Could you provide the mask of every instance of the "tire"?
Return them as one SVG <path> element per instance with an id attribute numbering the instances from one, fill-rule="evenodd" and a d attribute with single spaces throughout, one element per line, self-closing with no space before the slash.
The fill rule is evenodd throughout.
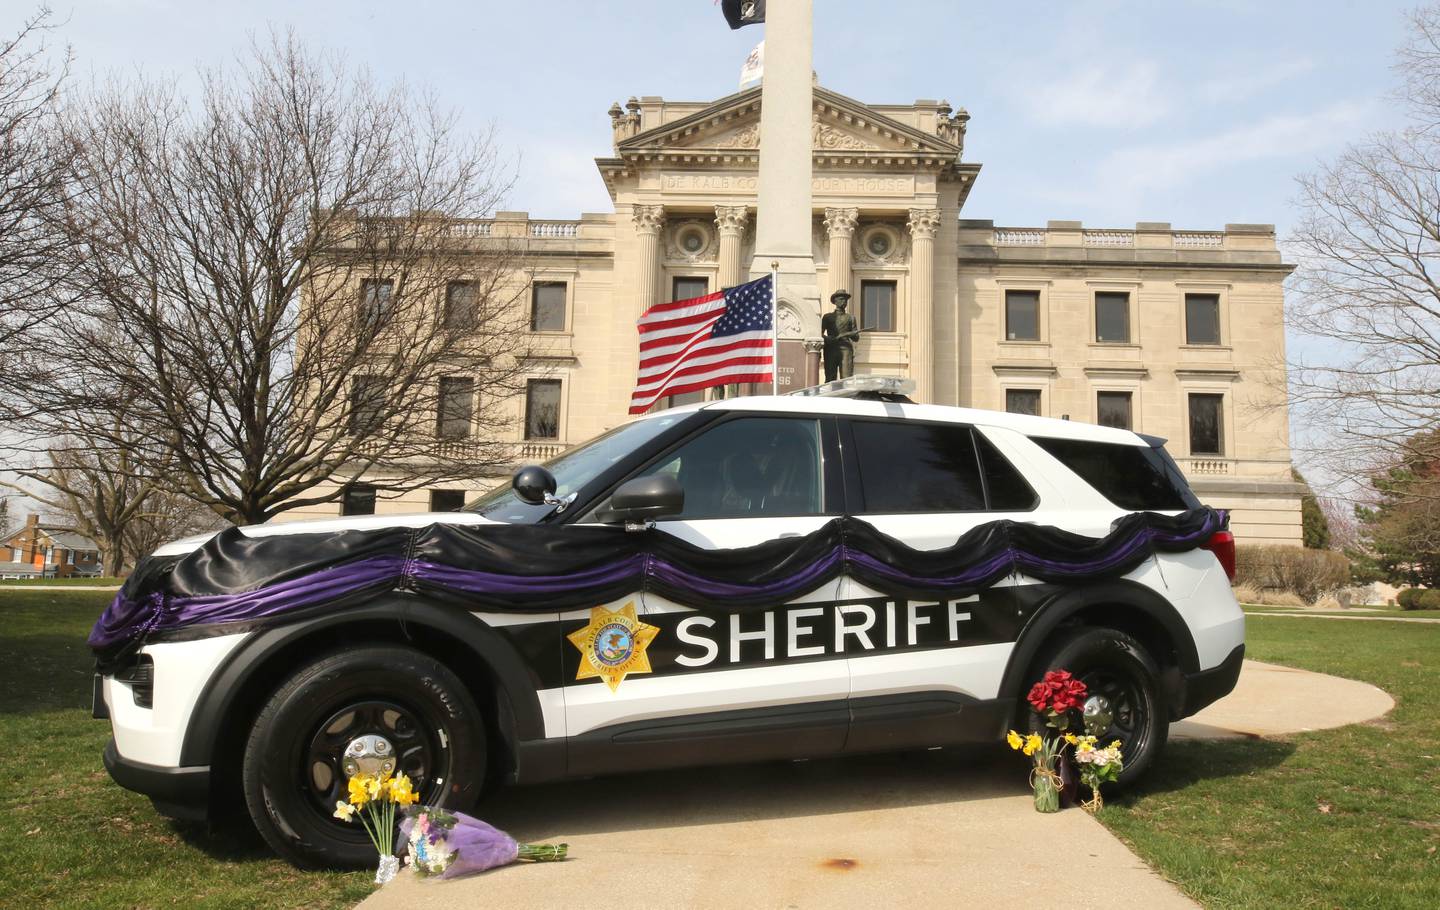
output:
<path id="1" fill-rule="evenodd" d="M 344 868 L 374 865 L 376 855 L 363 827 L 356 821 L 346 823 L 332 817 L 337 799 L 344 799 L 347 778 L 338 763 L 347 743 L 362 735 L 384 736 L 403 771 L 413 778 L 422 803 L 462 811 L 471 808 L 482 790 L 487 765 L 487 737 L 478 707 L 462 682 L 441 662 L 409 647 L 353 646 L 318 658 L 291 674 L 262 707 L 250 732 L 243 756 L 243 787 L 249 813 L 262 837 L 280 856 L 303 868 Z"/>
<path id="2" fill-rule="evenodd" d="M 1124 767 L 1114 787 L 1121 790 L 1142 778 L 1153 765 L 1167 742 L 1169 724 L 1168 713 L 1161 695 L 1160 672 L 1154 660 L 1137 640 L 1122 631 L 1106 628 L 1086 627 L 1060 640 L 1037 661 L 1029 679 L 1030 686 L 1052 670 L 1067 670 L 1086 683 L 1091 695 L 1104 695 L 1110 700 L 1114 718 L 1111 727 L 1099 736 L 1102 743 L 1121 739 Z M 1029 707 L 1022 694 L 1020 709 L 1027 716 L 1026 725 L 1030 730 L 1045 730 L 1043 722 Z"/>

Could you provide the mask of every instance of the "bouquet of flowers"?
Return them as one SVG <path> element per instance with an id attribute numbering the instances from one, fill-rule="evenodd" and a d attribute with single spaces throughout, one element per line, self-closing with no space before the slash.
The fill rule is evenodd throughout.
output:
<path id="1" fill-rule="evenodd" d="M 1097 737 L 1093 735 L 1077 736 L 1066 733 L 1065 740 L 1073 749 L 1073 759 L 1079 768 L 1082 782 L 1091 789 L 1092 799 L 1082 802 L 1082 807 L 1094 814 L 1104 807 L 1100 784 L 1115 781 L 1123 768 L 1120 740 L 1115 740 L 1108 746 L 1097 749 Z"/>
<path id="2" fill-rule="evenodd" d="M 461 813 L 451 813 L 440 809 L 422 808 L 407 811 L 399 827 L 409 846 L 405 862 L 421 877 L 437 876 L 443 880 L 480 872 L 519 861 L 542 862 L 566 859 L 568 844 L 520 844 L 503 832 L 484 822 Z"/>
<path id="3" fill-rule="evenodd" d="M 1068 731 L 1074 713 L 1082 711 L 1087 695 L 1086 684 L 1065 670 L 1048 671 L 1031 689 L 1026 698 L 1032 708 L 1057 735 L 1047 737 L 1034 732 L 1024 736 L 1012 729 L 1007 736 L 1008 745 L 1034 761 L 1030 777 L 1036 811 L 1054 812 L 1059 810 L 1062 782 L 1058 767 L 1067 747 L 1074 748 L 1074 760 L 1080 766 L 1082 779 L 1092 790 L 1092 799 L 1082 804 L 1090 811 L 1098 811 L 1103 804 L 1099 789 L 1101 783 L 1115 781 L 1122 767 L 1119 740 L 1102 749 L 1096 749 L 1096 735 L 1078 736 Z"/>
<path id="4" fill-rule="evenodd" d="M 348 801 L 337 801 L 333 816 L 347 822 L 359 819 L 380 856 L 374 884 L 383 885 L 392 879 L 398 870 L 398 857 L 394 856 L 395 806 L 410 806 L 419 799 L 410 780 L 404 773 L 391 777 L 388 772 L 383 774 L 355 774 L 348 780 Z"/>

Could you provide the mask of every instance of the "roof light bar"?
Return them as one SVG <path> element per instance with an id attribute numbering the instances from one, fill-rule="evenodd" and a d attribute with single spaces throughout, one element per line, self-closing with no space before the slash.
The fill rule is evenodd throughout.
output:
<path id="1" fill-rule="evenodd" d="M 858 375 L 812 387 L 798 390 L 788 393 L 793 396 L 852 397 L 862 393 L 871 393 L 898 396 L 909 396 L 915 391 L 916 385 L 914 379 L 895 377 L 864 375 Z"/>

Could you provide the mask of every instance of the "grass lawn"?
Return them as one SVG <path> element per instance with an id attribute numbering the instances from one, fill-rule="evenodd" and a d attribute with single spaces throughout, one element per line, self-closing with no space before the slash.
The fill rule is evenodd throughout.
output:
<path id="1" fill-rule="evenodd" d="M 1247 629 L 1248 655 L 1258 659 L 1376 683 L 1395 698 L 1397 707 L 1384 721 L 1274 740 L 1174 744 L 1140 791 L 1107 804 L 1103 821 L 1139 854 L 1206 907 L 1440 908 L 1440 725 L 1435 708 L 1435 688 L 1440 679 L 1440 624 L 1303 621 L 1252 616 Z"/>
<path id="2" fill-rule="evenodd" d="M 1440 610 L 1407 610 L 1378 607 L 1373 608 L 1363 607 L 1355 607 L 1342 610 L 1325 612 L 1319 615 L 1330 615 L 1353 616 L 1364 618 L 1380 618 L 1389 617 L 1427 619 L 1440 619 Z M 1272 607 L 1260 605 L 1243 605 L 1247 615 L 1313 613 L 1317 611 L 1289 607 Z"/>
<path id="3" fill-rule="evenodd" d="M 0 591 L 0 742 L 5 743 L 5 783 L 0 792 L 4 823 L 0 829 L 0 907 L 186 907 L 349 907 L 372 890 L 366 873 L 301 873 L 273 856 L 252 829 L 233 823 L 211 832 L 171 822 L 156 814 L 147 799 L 112 784 L 100 760 L 109 732 L 108 723 L 90 718 L 92 660 L 83 640 L 112 595 L 106 592 Z"/>

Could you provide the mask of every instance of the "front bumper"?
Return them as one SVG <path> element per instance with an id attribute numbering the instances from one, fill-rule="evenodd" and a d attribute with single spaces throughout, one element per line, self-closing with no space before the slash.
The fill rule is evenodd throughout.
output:
<path id="1" fill-rule="evenodd" d="M 164 767 L 135 762 L 120 755 L 113 737 L 104 749 L 103 762 L 113 780 L 122 787 L 148 796 L 162 814 L 183 820 L 204 821 L 209 814 L 211 772 L 209 766 L 179 767 Z"/>
<path id="2" fill-rule="evenodd" d="M 1180 717 L 1189 717 L 1231 692 L 1238 681 L 1244 658 L 1245 646 L 1241 644 L 1236 646 L 1220 665 L 1184 676 L 1184 695 Z"/>

